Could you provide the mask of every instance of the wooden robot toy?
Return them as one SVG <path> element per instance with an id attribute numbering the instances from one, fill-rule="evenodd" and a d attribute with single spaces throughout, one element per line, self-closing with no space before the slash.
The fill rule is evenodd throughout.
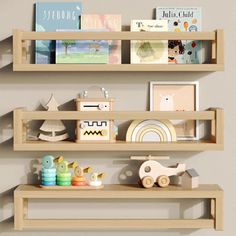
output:
<path id="1" fill-rule="evenodd" d="M 77 142 L 89 141 L 100 142 L 113 142 L 115 139 L 116 134 L 115 133 L 114 121 L 112 120 L 78 120 L 77 123 L 77 131 L 76 129 Z M 80 98 L 76 99 L 77 110 L 80 111 L 97 111 L 95 112 L 104 111 L 111 111 L 113 110 L 113 106 L 114 100 L 110 98 L 108 98 L 108 92 L 103 88 L 99 88 L 103 95 L 103 97 L 101 98 L 88 98 L 88 91 L 84 91 Z"/>
<path id="2" fill-rule="evenodd" d="M 83 168 L 77 165 L 74 169 L 74 177 L 72 179 L 72 185 L 75 186 L 87 186 L 88 184 L 88 183 L 85 176 L 84 175 L 85 173 L 89 173 L 93 170 L 92 169 L 91 167 Z"/>
<path id="3" fill-rule="evenodd" d="M 137 157 L 131 157 L 132 160 L 145 160 L 142 164 L 139 169 L 139 176 L 142 184 L 144 188 L 149 188 L 153 187 L 156 182 L 160 187 L 166 187 L 169 185 L 170 181 L 170 176 L 180 175 L 184 172 L 186 168 L 186 164 L 177 164 L 176 166 L 172 167 L 166 167 L 162 165 L 157 161 L 155 160 L 165 159 L 169 159 L 169 157 L 162 157 L 156 156 L 158 157 L 146 156 L 141 156 Z"/>

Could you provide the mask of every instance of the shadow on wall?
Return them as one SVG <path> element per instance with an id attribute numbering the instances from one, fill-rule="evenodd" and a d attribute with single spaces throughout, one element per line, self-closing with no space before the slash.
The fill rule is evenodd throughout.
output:
<path id="1" fill-rule="evenodd" d="M 0 68 L 1 70 L 8 66 L 12 63 L 12 56 L 13 52 L 12 45 L 12 37 L 9 37 L 1 41 L 0 42 Z"/>

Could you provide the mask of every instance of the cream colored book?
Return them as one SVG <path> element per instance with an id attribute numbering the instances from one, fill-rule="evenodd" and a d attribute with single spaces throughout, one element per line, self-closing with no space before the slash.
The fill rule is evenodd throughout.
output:
<path id="1" fill-rule="evenodd" d="M 168 62 L 168 40 L 150 40 L 152 41 L 144 40 L 132 40 L 131 43 L 131 64 L 167 64 Z M 168 31 L 168 22 L 165 20 L 132 20 L 131 25 L 131 31 L 138 31 L 143 32 L 147 31 L 154 32 Z"/>

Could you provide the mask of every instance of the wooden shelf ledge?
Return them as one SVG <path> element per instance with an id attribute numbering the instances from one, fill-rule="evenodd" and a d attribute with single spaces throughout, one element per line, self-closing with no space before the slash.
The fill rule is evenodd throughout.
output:
<path id="1" fill-rule="evenodd" d="M 105 72 L 113 71 L 120 72 L 146 72 L 171 71 L 175 72 L 180 71 L 201 71 L 205 72 L 222 71 L 224 70 L 224 33 L 221 29 L 211 32 L 129 32 L 125 31 L 121 32 L 28 32 L 17 29 L 13 31 L 13 71 L 37 71 L 41 72 L 48 71 L 56 72 L 63 71 L 73 71 L 96 72 L 100 71 Z M 206 40 L 211 42 L 212 51 L 210 64 L 178 64 L 174 65 L 164 64 L 27 64 L 27 51 L 28 53 L 27 41 L 38 40 L 66 40 L 64 39 L 81 40 L 102 40 L 100 39 L 109 40 L 178 40 Z"/>
<path id="2" fill-rule="evenodd" d="M 98 229 L 103 230 L 109 230 L 113 229 L 120 230 L 150 230 L 172 228 L 214 228 L 217 230 L 223 230 L 223 190 L 217 185 L 209 185 L 205 184 L 196 189 L 183 189 L 182 187 L 174 186 L 170 186 L 167 188 L 162 188 L 154 187 L 150 189 L 141 188 L 136 185 L 105 185 L 104 189 L 94 190 L 46 190 L 34 185 L 19 185 L 14 192 L 15 220 L 15 230 L 32 229 L 78 229 L 83 230 L 87 229 L 92 230 Z M 199 219 L 69 219 L 29 219 L 27 216 L 29 199 L 206 199 L 211 201 L 211 214 L 209 218 Z"/>

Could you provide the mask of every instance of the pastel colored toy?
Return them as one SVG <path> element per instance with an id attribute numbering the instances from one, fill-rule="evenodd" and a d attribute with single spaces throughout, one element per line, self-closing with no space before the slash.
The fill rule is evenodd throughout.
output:
<path id="1" fill-rule="evenodd" d="M 56 185 L 56 170 L 54 160 L 56 159 L 51 155 L 47 155 L 43 157 L 42 162 L 41 180 L 41 184 L 45 186 L 52 186 Z"/>
<path id="2" fill-rule="evenodd" d="M 88 173 L 92 171 L 92 168 L 91 167 L 83 168 L 79 166 L 76 166 L 74 169 L 74 175 L 75 175 L 72 179 L 72 185 L 75 186 L 84 186 L 88 185 L 87 182 L 86 177 L 85 179 L 84 173 Z"/>
<path id="3" fill-rule="evenodd" d="M 105 176 L 105 173 L 97 173 L 93 172 L 90 176 L 90 180 L 89 185 L 94 187 L 98 187 L 102 185 L 102 183 L 101 178 L 102 180 Z"/>
<path id="4" fill-rule="evenodd" d="M 153 161 L 151 156 L 148 157 L 150 158 L 144 157 L 143 156 L 143 160 L 145 160 L 142 164 L 139 169 L 139 176 L 141 181 L 144 188 L 149 188 L 153 187 L 156 182 L 160 187 L 166 187 L 169 185 L 170 181 L 170 176 L 180 175 L 181 174 L 185 171 L 187 165 L 183 164 L 177 164 L 176 166 L 172 167 L 165 167 L 155 160 L 159 158 L 153 158 Z M 141 160 L 141 158 L 140 157 L 135 160 Z M 130 158 L 134 160 L 136 159 L 134 158 Z"/>

